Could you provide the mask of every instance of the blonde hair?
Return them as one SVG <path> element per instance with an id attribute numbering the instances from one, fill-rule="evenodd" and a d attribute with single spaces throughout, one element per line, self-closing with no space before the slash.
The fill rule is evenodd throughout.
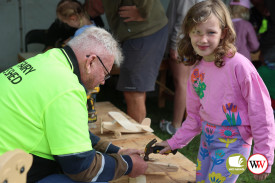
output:
<path id="1" fill-rule="evenodd" d="M 190 8 L 183 22 L 182 31 L 185 36 L 179 41 L 178 48 L 178 52 L 182 62 L 186 65 L 193 65 L 198 62 L 203 58 L 196 54 L 192 46 L 191 41 L 189 34 L 193 28 L 197 25 L 206 21 L 210 16 L 212 14 L 217 17 L 220 22 L 221 31 L 225 31 L 225 36 L 220 42 L 217 48 L 214 50 L 215 58 L 214 62 L 217 67 L 223 67 L 224 63 L 223 57 L 227 56 L 229 57 L 233 57 L 236 51 L 235 43 L 236 35 L 230 15 L 230 14 L 225 4 L 220 0 L 206 0 L 196 4 Z"/>
<path id="2" fill-rule="evenodd" d="M 84 16 L 88 18 L 90 18 L 89 17 L 84 8 L 84 7 L 79 1 L 75 0 L 61 0 L 58 4 L 56 10 L 56 14 L 61 17 L 67 19 L 72 16 L 75 15 L 80 19 Z"/>
<path id="3" fill-rule="evenodd" d="M 250 15 L 249 10 L 249 9 L 243 6 L 237 5 L 230 5 L 230 9 L 232 16 L 232 18 L 241 18 L 245 20 L 249 20 Z"/>

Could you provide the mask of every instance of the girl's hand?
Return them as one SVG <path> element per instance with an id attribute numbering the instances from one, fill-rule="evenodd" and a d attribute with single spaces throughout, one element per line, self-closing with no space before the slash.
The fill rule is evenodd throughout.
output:
<path id="1" fill-rule="evenodd" d="M 254 179 L 260 181 L 265 180 L 269 174 L 270 173 L 263 173 L 261 174 L 254 174 Z"/>
<path id="2" fill-rule="evenodd" d="M 159 154 L 163 154 L 168 151 L 172 149 L 171 148 L 168 143 L 167 141 L 163 141 L 159 143 L 156 143 L 157 146 L 162 146 L 165 148 L 163 149 L 159 152 Z"/>

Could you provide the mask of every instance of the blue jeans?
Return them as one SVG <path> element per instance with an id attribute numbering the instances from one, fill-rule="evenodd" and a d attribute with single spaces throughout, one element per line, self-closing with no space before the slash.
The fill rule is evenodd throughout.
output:
<path id="1" fill-rule="evenodd" d="M 63 174 L 55 174 L 48 176 L 41 180 L 35 183 L 85 183 L 83 182 L 76 182 L 70 179 L 70 178 Z M 96 182 L 99 183 L 103 183 L 103 182 Z M 107 183 L 105 181 L 104 183 Z"/>

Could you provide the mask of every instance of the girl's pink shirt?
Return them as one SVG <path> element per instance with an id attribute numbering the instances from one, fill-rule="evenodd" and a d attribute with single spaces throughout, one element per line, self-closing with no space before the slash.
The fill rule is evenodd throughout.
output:
<path id="1" fill-rule="evenodd" d="M 237 52 L 233 58 L 225 58 L 225 65 L 220 68 L 216 67 L 214 62 L 207 62 L 203 60 L 192 69 L 188 82 L 187 93 L 187 117 L 182 126 L 171 139 L 166 140 L 172 149 L 177 149 L 185 146 L 197 135 L 201 132 L 201 124 L 203 120 L 215 125 L 221 125 L 229 122 L 227 116 L 234 118 L 241 135 L 245 142 L 251 145 L 254 138 L 254 146 L 253 153 L 259 153 L 265 155 L 268 160 L 269 166 L 266 172 L 270 173 L 274 158 L 275 136 L 274 116 L 269 93 L 263 81 L 255 68 L 247 58 Z"/>

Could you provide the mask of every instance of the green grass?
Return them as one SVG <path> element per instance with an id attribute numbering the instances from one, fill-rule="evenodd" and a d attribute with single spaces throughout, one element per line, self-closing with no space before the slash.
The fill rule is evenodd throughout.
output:
<path id="1" fill-rule="evenodd" d="M 168 134 L 161 131 L 159 124 L 160 120 L 164 119 L 171 120 L 173 112 L 173 103 L 171 100 L 167 100 L 164 108 L 158 108 L 158 103 L 157 92 L 149 92 L 146 103 L 147 109 L 147 117 L 151 118 L 152 123 L 151 126 L 154 130 L 154 134 L 163 140 L 171 138 L 171 135 Z M 115 84 L 118 77 L 113 77 L 110 81 L 106 81 L 105 85 L 101 87 L 101 91 L 97 96 L 97 101 L 109 101 L 121 110 L 126 113 L 126 105 L 122 93 L 116 90 L 115 89 Z M 197 156 L 200 140 L 200 136 L 196 136 L 187 146 L 179 150 L 180 154 L 181 153 L 194 163 L 196 163 Z M 240 175 L 236 183 L 258 183 L 261 181 L 257 181 L 253 178 L 253 174 L 247 169 L 245 172 Z M 260 182 L 267 183 L 275 183 L 275 165 L 272 169 L 272 174 L 270 174 L 266 180 Z"/>

